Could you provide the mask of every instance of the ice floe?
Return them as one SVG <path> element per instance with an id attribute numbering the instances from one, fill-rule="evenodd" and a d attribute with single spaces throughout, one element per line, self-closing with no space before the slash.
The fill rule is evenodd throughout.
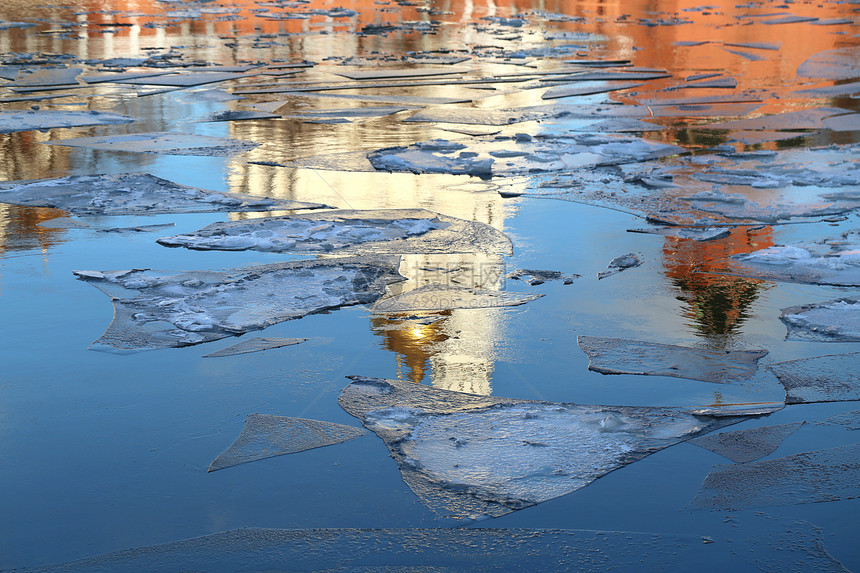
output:
<path id="1" fill-rule="evenodd" d="M 300 344 L 308 339 L 302 338 L 284 338 L 262 337 L 256 337 L 238 343 L 214 352 L 204 355 L 204 358 L 233 356 L 241 354 L 253 353 L 271 349 L 275 349 Z"/>
<path id="2" fill-rule="evenodd" d="M 810 451 L 775 459 L 719 467 L 708 475 L 700 491 L 689 507 L 696 509 L 718 510 L 739 509 L 762 506 L 778 506 L 835 501 L 860 497 L 860 444 Z"/>
<path id="3" fill-rule="evenodd" d="M 215 223 L 195 232 L 158 239 L 159 244 L 174 247 L 180 246 L 198 250 L 253 250 L 270 252 L 360 254 L 410 254 L 483 252 L 488 253 L 511 254 L 512 242 L 501 232 L 486 224 L 451 217 L 420 209 L 397 210 L 330 210 L 318 213 Z"/>
<path id="4" fill-rule="evenodd" d="M 387 284 L 404 280 L 397 270 L 399 257 L 380 258 L 348 258 L 280 263 L 225 270 L 177 271 L 157 271 L 145 269 L 118 271 L 74 271 L 78 278 L 95 286 L 111 297 L 115 313 L 111 324 L 96 343 L 126 350 L 180 347 L 207 342 L 262 329 L 280 322 L 350 305 L 370 303 L 381 297 Z"/>
<path id="5" fill-rule="evenodd" d="M 785 439 L 805 423 L 805 421 L 771 426 L 764 426 L 742 430 L 713 433 L 692 439 L 688 442 L 718 454 L 733 461 L 741 463 L 753 461 L 774 452 Z"/>
<path id="6" fill-rule="evenodd" d="M 42 110 L 34 110 L 12 111 L 8 110 L 0 111 L 0 133 L 9 133 L 22 131 L 41 130 L 99 125 L 109 125 L 126 124 L 136 121 L 135 118 L 110 112 L 88 111 Z"/>
<path id="7" fill-rule="evenodd" d="M 857 79 L 860 75 L 860 47 L 854 46 L 820 52 L 809 58 L 798 67 L 797 72 L 798 77 L 820 78 L 834 80 Z"/>
<path id="8" fill-rule="evenodd" d="M 848 353 L 799 359 L 771 364 L 767 367 L 775 374 L 786 390 L 786 404 L 792 404 L 818 402 L 832 402 L 860 400 L 860 353 Z"/>
<path id="9" fill-rule="evenodd" d="M 495 517 L 578 490 L 603 475 L 671 445 L 736 421 L 696 416 L 676 408 L 589 406 L 497 398 L 435 389 L 405 381 L 354 377 L 352 383 L 343 390 L 338 403 L 384 441 L 399 467 L 405 482 L 430 509 L 443 515 L 471 519 Z"/>
<path id="10" fill-rule="evenodd" d="M 840 286 L 860 286 L 860 231 L 855 230 L 843 233 L 840 237 L 802 244 L 775 246 L 731 257 L 736 261 L 737 272 L 746 276 L 776 280 Z"/>
<path id="11" fill-rule="evenodd" d="M 457 309 L 474 309 L 515 306 L 523 305 L 544 295 L 541 294 L 526 294 L 478 289 L 463 288 L 439 284 L 428 284 L 402 293 L 378 300 L 370 309 L 375 313 L 398 313 L 420 311 L 439 311 Z"/>
<path id="12" fill-rule="evenodd" d="M 109 215 L 131 215 L 173 213 L 263 211 L 289 209 L 318 209 L 326 205 L 206 190 L 179 184 L 148 174 L 111 174 L 71 176 L 53 179 L 10 181 L 0 183 L 0 202 L 33 207 L 50 207 L 62 209 L 78 216 Z"/>
<path id="13" fill-rule="evenodd" d="M 650 342 L 617 338 L 597 337 L 579 335 L 577 339 L 578 346 L 589 356 L 589 369 L 604 374 L 633 374 L 677 377 L 716 383 L 729 383 L 750 378 L 757 371 L 757 361 L 767 354 L 767 350 L 723 351 L 716 351 Z"/>
<path id="14" fill-rule="evenodd" d="M 77 147 L 100 150 L 177 155 L 227 156 L 251 150 L 261 145 L 255 142 L 216 137 L 170 132 L 150 132 L 124 135 L 103 136 L 63 139 L 43 142 L 44 144 Z"/>
<path id="15" fill-rule="evenodd" d="M 683 153 L 685 149 L 630 136 L 594 134 L 540 135 L 528 139 L 515 137 L 477 137 L 464 142 L 453 142 L 439 139 L 421 142 L 411 146 L 381 149 L 368 154 L 368 159 L 376 170 L 396 172 L 465 174 L 482 177 L 519 175 L 573 170 L 582 168 L 638 162 Z"/>
<path id="16" fill-rule="evenodd" d="M 860 341 L 860 298 L 841 298 L 820 303 L 802 305 L 782 309 L 780 318 L 786 325 L 788 329 L 787 338 L 828 342 L 855 342 Z"/>
<path id="17" fill-rule="evenodd" d="M 211 463 L 208 470 L 210 472 L 241 464 L 282 455 L 294 453 L 344 442 L 361 436 L 366 433 L 363 429 L 335 423 L 308 419 L 259 414 L 251 414 L 246 418 L 244 428 L 234 443 Z"/>

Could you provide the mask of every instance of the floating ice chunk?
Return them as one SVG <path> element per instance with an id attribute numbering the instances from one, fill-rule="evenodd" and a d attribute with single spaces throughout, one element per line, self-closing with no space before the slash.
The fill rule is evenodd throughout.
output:
<path id="1" fill-rule="evenodd" d="M 599 280 L 618 273 L 630 268 L 634 268 L 640 266 L 643 262 L 641 255 L 634 253 L 630 253 L 616 257 L 611 260 L 608 266 L 608 270 L 599 272 L 597 276 Z"/>
<path id="2" fill-rule="evenodd" d="M 737 262 L 739 274 L 767 279 L 841 286 L 860 286 L 860 231 L 845 232 L 841 237 L 808 244 L 775 246 L 731 257 Z"/>
<path id="3" fill-rule="evenodd" d="M 706 226 L 696 227 L 690 227 L 671 226 L 667 227 L 654 227 L 648 228 L 628 229 L 627 232 L 654 234 L 693 240 L 702 242 L 720 239 L 730 236 L 731 232 L 731 227 L 710 227 Z"/>
<path id="4" fill-rule="evenodd" d="M 561 271 L 543 270 L 518 269 L 506 275 L 511 279 L 518 280 L 522 280 L 533 286 L 540 285 L 547 281 L 562 280 L 564 285 L 572 284 L 575 279 L 582 275 L 574 274 L 564 275 Z"/>
<path id="5" fill-rule="evenodd" d="M 803 16 L 793 15 L 788 15 L 780 17 L 761 21 L 762 24 L 769 25 L 790 24 L 794 23 L 811 22 L 818 21 L 818 17 Z"/>
<path id="6" fill-rule="evenodd" d="M 601 82 L 595 85 L 564 85 L 553 87 L 544 92 L 541 97 L 545 100 L 576 96 L 580 96 L 591 95 L 635 88 L 645 84 L 634 82 Z"/>
<path id="7" fill-rule="evenodd" d="M 507 399 L 435 389 L 403 381 L 353 377 L 353 382 L 343 390 L 338 402 L 350 414 L 360 419 L 363 425 L 383 439 L 399 467 L 405 482 L 432 511 L 459 518 L 495 517 L 578 490 L 603 475 L 675 443 L 734 422 L 694 416 L 677 408 L 605 407 Z"/>
<path id="8" fill-rule="evenodd" d="M 280 118 L 280 115 L 258 111 L 244 110 L 229 110 L 213 114 L 200 121 L 207 122 L 240 121 L 250 120 L 273 119 Z"/>
<path id="9" fill-rule="evenodd" d="M 98 125 L 113 125 L 131 123 L 137 119 L 127 116 L 108 112 L 88 111 L 34 110 L 22 110 L 20 111 L 0 111 L 0 133 L 9 133 L 23 131 L 40 130 Z"/>
<path id="10" fill-rule="evenodd" d="M 754 461 L 775 451 L 785 439 L 806 422 L 801 421 L 792 423 L 772 426 L 765 426 L 741 430 L 710 434 L 692 439 L 690 443 L 711 451 L 739 463 Z"/>
<path id="11" fill-rule="evenodd" d="M 175 213 L 264 211 L 290 209 L 313 209 L 325 207 L 325 205 L 259 197 L 242 194 L 215 192 L 179 184 L 147 174 L 123 174 L 119 175 L 92 175 L 72 176 L 53 179 L 0 182 L 0 202 L 26 206 L 59 208 L 78 216 L 105 215 L 129 215 Z"/>
<path id="12" fill-rule="evenodd" d="M 781 43 L 777 44 L 770 43 L 750 42 L 741 42 L 737 43 L 733 42 L 724 42 L 723 46 L 729 46 L 756 49 L 777 51 L 781 48 Z"/>
<path id="13" fill-rule="evenodd" d="M 616 117 L 644 118 L 649 116 L 648 110 L 643 106 L 605 104 L 601 105 L 551 105 L 547 105 L 502 109 L 436 107 L 421 110 L 411 116 L 406 122 L 447 123 L 501 126 L 522 122 L 543 120 L 559 117 L 577 117 L 591 119 Z"/>
<path id="14" fill-rule="evenodd" d="M 163 75 L 167 73 L 163 71 L 152 71 L 150 72 L 129 72 L 123 73 L 111 72 L 96 74 L 89 74 L 81 76 L 79 78 L 88 84 L 119 82 L 125 80 L 137 79 Z"/>
<path id="15" fill-rule="evenodd" d="M 850 353 L 848 354 L 829 355 L 788 361 L 772 364 L 768 367 L 777 377 L 786 389 L 786 404 L 792 404 L 818 402 L 831 402 L 860 400 L 860 353 Z"/>
<path id="16" fill-rule="evenodd" d="M 581 335 L 577 337 L 578 346 L 590 357 L 588 369 L 604 374 L 627 374 L 669 376 L 715 383 L 729 383 L 750 378 L 757 371 L 757 361 L 767 354 L 767 350 L 729 351 L 715 351 L 627 339 L 585 336 Z"/>
<path id="17" fill-rule="evenodd" d="M 250 74 L 227 72 L 187 72 L 181 74 L 163 75 L 116 80 L 118 83 L 140 85 L 153 85 L 179 87 L 189 87 L 248 77 Z"/>
<path id="18" fill-rule="evenodd" d="M 99 232 L 108 233 L 117 233 L 140 232 L 152 232 L 161 231 L 175 226 L 175 223 L 167 223 L 163 224 L 141 225 L 129 227 L 117 227 L 101 229 L 98 229 Z"/>
<path id="19" fill-rule="evenodd" d="M 66 217 L 61 217 L 39 222 L 38 226 L 51 229 L 71 229 L 92 228 L 89 224 L 79 220 Z M 0 198 L 2 198 L 2 194 L 0 194 Z"/>
<path id="20" fill-rule="evenodd" d="M 735 78 L 727 77 L 718 77 L 716 78 L 711 78 L 694 81 L 690 81 L 665 88 L 669 91 L 694 88 L 721 89 L 733 89 L 737 87 L 737 81 Z"/>
<path id="21" fill-rule="evenodd" d="M 348 258 L 290 262 L 217 271 L 198 271 L 180 272 L 141 270 L 101 272 L 95 271 L 74 271 L 78 278 L 92 284 L 110 296 L 115 310 L 113 322 L 97 342 L 120 349 L 151 349 L 188 346 L 262 329 L 277 323 L 344 306 L 371 303 L 380 297 L 388 284 L 404 280 L 396 271 L 400 258 Z"/>
<path id="22" fill-rule="evenodd" d="M 244 427 L 236 441 L 210 464 L 208 472 L 254 461 L 303 451 L 344 442 L 364 435 L 365 431 L 360 428 L 329 422 L 299 418 L 259 414 L 250 414 L 246 419 Z"/>
<path id="23" fill-rule="evenodd" d="M 381 68 L 371 71 L 337 71 L 336 74 L 350 79 L 357 80 L 388 79 L 422 77 L 448 75 L 463 74 L 473 71 L 469 68 L 459 68 L 455 67 L 437 68 L 426 68 L 419 67 L 407 69 L 389 69 Z"/>
<path id="24" fill-rule="evenodd" d="M 375 313 L 396 313 L 420 311 L 437 311 L 455 309 L 474 309 L 513 306 L 518 306 L 544 296 L 542 294 L 528 295 L 517 293 L 462 288 L 437 284 L 430 284 L 377 301 L 371 309 Z"/>
<path id="25" fill-rule="evenodd" d="M 691 96 L 672 98 L 655 98 L 638 100 L 640 104 L 650 106 L 682 106 L 708 104 L 758 103 L 763 101 L 762 96 L 754 94 L 743 93 L 737 94 L 714 95 L 700 96 Z"/>
<path id="26" fill-rule="evenodd" d="M 19 73 L 14 81 L 5 85 L 4 87 L 18 87 L 51 86 L 77 84 L 77 79 L 83 71 L 81 68 L 45 68 L 43 69 L 37 69 L 23 70 Z"/>
<path id="27" fill-rule="evenodd" d="M 759 54 L 736 50 L 728 48 L 724 48 L 725 51 L 744 58 L 750 61 L 761 61 L 766 59 L 765 57 Z"/>
<path id="28" fill-rule="evenodd" d="M 282 338 L 259 337 L 252 338 L 203 356 L 204 357 L 223 357 L 232 356 L 240 354 L 253 353 L 271 349 L 275 349 L 287 346 L 296 345 L 308 340 L 304 338 Z"/>
<path id="29" fill-rule="evenodd" d="M 842 298 L 822 303 L 797 306 L 783 309 L 780 318 L 788 327 L 787 339 L 793 338 L 825 342 L 855 342 L 860 341 L 860 299 L 852 298 Z"/>
<path id="30" fill-rule="evenodd" d="M 713 510 L 742 509 L 761 506 L 778 506 L 835 501 L 860 497 L 860 444 L 812 451 L 776 459 L 719 467 L 708 475 L 700 491 L 690 505 L 691 508 Z"/>
<path id="31" fill-rule="evenodd" d="M 102 150 L 175 155 L 227 156 L 255 149 L 259 144 L 255 142 L 207 136 L 167 132 L 151 132 L 122 135 L 95 137 L 73 138 L 42 142 L 49 145 L 58 145 Z"/>
<path id="32" fill-rule="evenodd" d="M 467 174 L 482 177 L 520 175 L 544 172 L 567 171 L 579 168 L 640 162 L 685 152 L 683 148 L 650 141 L 633 136 L 609 135 L 590 133 L 575 133 L 568 135 L 541 135 L 528 139 L 515 137 L 505 138 L 477 137 L 464 143 L 453 144 L 442 140 L 420 143 L 407 147 L 387 148 L 368 153 L 368 160 L 376 169 L 397 172 Z"/>
<path id="33" fill-rule="evenodd" d="M 282 117 L 310 121 L 350 119 L 363 119 L 378 118 L 408 110 L 413 108 L 402 106 L 378 106 L 374 107 L 359 107 L 322 110 L 312 110 L 296 113 L 283 114 Z"/>
<path id="34" fill-rule="evenodd" d="M 512 250 L 511 240 L 501 232 L 486 224 L 451 217 L 420 209 L 402 209 L 398 210 L 334 210 L 318 213 L 215 223 L 192 233 L 162 238 L 157 241 L 163 245 L 173 247 L 181 246 L 198 250 L 252 250 L 272 252 L 360 254 L 470 253 L 475 252 L 510 254 Z"/>
<path id="35" fill-rule="evenodd" d="M 829 107 L 813 108 L 750 119 L 743 119 L 708 125 L 708 129 L 750 130 L 782 130 L 805 129 L 821 129 L 825 127 L 824 120 L 830 117 L 851 113 L 851 110 Z"/>

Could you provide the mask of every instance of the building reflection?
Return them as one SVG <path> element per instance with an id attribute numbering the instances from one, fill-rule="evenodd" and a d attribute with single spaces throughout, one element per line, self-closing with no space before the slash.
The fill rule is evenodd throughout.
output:
<path id="1" fill-rule="evenodd" d="M 713 241 L 700 242 L 688 239 L 666 238 L 663 247 L 664 273 L 679 291 L 678 299 L 684 303 L 683 314 L 690 325 L 714 347 L 723 348 L 729 343 L 731 336 L 737 332 L 748 317 L 752 304 L 769 284 L 759 280 L 728 276 L 721 274 L 729 270 L 727 260 L 731 256 L 773 246 L 771 226 L 755 230 L 743 227 L 734 229 L 729 237 Z"/>

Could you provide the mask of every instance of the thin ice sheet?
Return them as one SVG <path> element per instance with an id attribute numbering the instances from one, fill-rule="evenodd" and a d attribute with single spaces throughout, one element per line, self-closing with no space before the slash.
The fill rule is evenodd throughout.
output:
<path id="1" fill-rule="evenodd" d="M 695 416 L 677 408 L 607 407 L 507 399 L 441 390 L 402 381 L 352 377 L 353 382 L 343 390 L 338 403 L 385 442 L 406 483 L 431 510 L 450 517 L 473 519 L 498 516 L 578 490 L 603 475 L 678 442 L 735 421 Z"/>

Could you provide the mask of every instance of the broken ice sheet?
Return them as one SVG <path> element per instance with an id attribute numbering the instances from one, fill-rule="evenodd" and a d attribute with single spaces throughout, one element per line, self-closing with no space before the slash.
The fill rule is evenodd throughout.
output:
<path id="1" fill-rule="evenodd" d="M 276 323 L 350 305 L 371 303 L 380 297 L 388 284 L 405 280 L 397 272 L 399 257 L 349 258 L 289 262 L 225 270 L 177 271 L 157 271 L 145 269 L 121 271 L 73 271 L 78 278 L 95 286 L 111 297 L 114 308 L 114 320 L 96 343 L 124 350 L 150 349 L 189 346 L 263 329 Z"/>
<path id="2" fill-rule="evenodd" d="M 204 358 L 217 357 L 224 357 L 257 352 L 300 344 L 309 339 L 301 338 L 286 338 L 256 337 L 238 343 L 203 356 Z"/>
<path id="3" fill-rule="evenodd" d="M 456 142 L 440 139 L 422 142 L 406 147 L 385 148 L 369 153 L 367 158 L 377 170 L 395 172 L 466 174 L 481 177 L 523 175 L 543 172 L 566 171 L 603 165 L 615 165 L 649 160 L 686 152 L 683 148 L 634 137 L 611 134 L 577 133 L 567 135 L 549 135 L 501 137 L 478 137 L 462 142 Z"/>
<path id="4" fill-rule="evenodd" d="M 642 86 L 642 83 L 630 82 L 597 82 L 592 85 L 562 85 L 551 88 L 542 94 L 541 98 L 545 100 L 563 98 L 567 97 L 591 95 L 623 90 Z"/>
<path id="5" fill-rule="evenodd" d="M 707 476 L 701 489 L 689 507 L 696 509 L 716 510 L 739 509 L 761 506 L 777 506 L 836 501 L 860 497 L 860 443 L 828 449 L 816 450 L 770 460 L 725 466 L 719 466 Z"/>
<path id="6" fill-rule="evenodd" d="M 227 156 L 244 152 L 258 147 L 260 143 L 224 138 L 169 132 L 150 132 L 133 134 L 95 137 L 73 138 L 41 142 L 45 144 L 103 150 L 176 155 Z"/>
<path id="7" fill-rule="evenodd" d="M 634 268 L 640 266 L 643 262 L 641 255 L 634 253 L 630 253 L 613 258 L 608 265 L 608 270 L 599 272 L 597 276 L 599 280 L 618 273 L 630 268 Z"/>
<path id="8" fill-rule="evenodd" d="M 676 377 L 715 383 L 729 383 L 750 378 L 757 371 L 757 361 L 767 354 L 767 350 L 727 351 L 714 351 L 695 348 L 619 338 L 596 337 L 580 335 L 577 339 L 578 346 L 590 357 L 588 369 L 604 374 L 632 374 Z"/>
<path id="9" fill-rule="evenodd" d="M 224 72 L 188 72 L 188 73 L 131 78 L 116 80 L 116 83 L 139 85 L 152 85 L 178 87 L 190 87 L 231 80 L 247 77 L 254 74 Z"/>
<path id="10" fill-rule="evenodd" d="M 218 112 L 210 115 L 199 121 L 204 122 L 244 121 L 249 120 L 274 119 L 280 118 L 280 115 L 268 113 L 260 111 L 244 110 L 228 110 L 226 111 Z"/>
<path id="11" fill-rule="evenodd" d="M 379 68 L 376 70 L 354 71 L 338 71 L 332 73 L 354 80 L 392 79 L 449 75 L 464 74 L 472 71 L 471 68 L 454 67 L 436 68 L 428 68 L 419 67 L 407 69 L 393 69 Z"/>
<path id="12" fill-rule="evenodd" d="M 809 243 L 775 246 L 731 257 L 736 261 L 736 273 L 756 278 L 838 286 L 860 286 L 860 230 L 847 231 L 838 237 Z"/>
<path id="13" fill-rule="evenodd" d="M 252 250 L 270 252 L 360 254 L 411 254 L 480 252 L 502 254 L 510 254 L 512 250 L 511 240 L 500 231 L 483 223 L 459 219 L 420 209 L 328 210 L 316 213 L 215 223 L 192 233 L 161 238 L 157 242 L 168 247 L 183 247 L 199 250 Z"/>
<path id="14" fill-rule="evenodd" d="M 767 367 L 775 374 L 786 390 L 786 404 L 849 401 L 860 400 L 860 352 L 799 359 L 771 364 Z"/>
<path id="15" fill-rule="evenodd" d="M 709 124 L 707 129 L 752 130 L 783 130 L 806 129 L 821 129 L 828 127 L 823 123 L 828 118 L 851 114 L 852 110 L 832 107 L 824 107 L 820 108 L 813 108 L 765 116 L 757 118 L 737 120 L 719 123 Z"/>
<path id="16" fill-rule="evenodd" d="M 713 433 L 692 439 L 689 443 L 706 449 L 738 463 L 751 462 L 774 452 L 785 439 L 806 422 L 801 421 L 792 423 L 770 426 L 764 426 L 735 431 L 729 431 L 718 433 Z"/>
<path id="17" fill-rule="evenodd" d="M 210 464 L 208 472 L 258 460 L 294 453 L 344 442 L 364 435 L 365 431 L 360 428 L 329 422 L 299 418 L 259 414 L 250 414 L 246 419 L 243 429 L 234 443 Z"/>
<path id="18" fill-rule="evenodd" d="M 841 298 L 821 303 L 802 305 L 783 309 L 779 319 L 788 327 L 787 339 L 797 339 L 824 342 L 860 342 L 860 299 L 854 298 Z"/>
<path id="19" fill-rule="evenodd" d="M 104 174 L 72 176 L 53 179 L 10 181 L 0 183 L 0 202 L 33 207 L 52 207 L 62 209 L 77 216 L 110 215 L 128 215 L 207 212 L 235 212 L 322 208 L 326 205 L 252 196 L 243 194 L 216 192 L 178 184 L 149 174 L 131 174 L 109 175 Z"/>
<path id="20" fill-rule="evenodd" d="M 441 390 L 398 380 L 352 377 L 352 383 L 344 389 L 337 403 L 382 439 L 397 462 L 404 481 L 432 511 L 457 518 L 474 519 L 500 516 L 580 489 L 605 474 L 683 440 L 738 421 L 695 416 L 676 408 L 590 406 L 498 398 Z"/>
<path id="21" fill-rule="evenodd" d="M 797 70 L 797 77 L 818 78 L 836 80 L 854 79 L 860 77 L 860 47 L 854 46 L 819 52 L 802 63 Z"/>
<path id="22" fill-rule="evenodd" d="M 462 288 L 438 284 L 429 284 L 386 298 L 378 300 L 371 309 L 373 313 L 398 313 L 420 311 L 438 311 L 456 309 L 475 309 L 514 306 L 522 305 L 543 296 L 542 294 L 530 295 L 509 292 Z"/>
<path id="23" fill-rule="evenodd" d="M 38 110 L 22 110 L 20 111 L 0 111 L 0 133 L 9 133 L 23 131 L 40 130 L 98 125 L 106 125 L 127 124 L 137 120 L 128 116 L 108 112 L 86 111 Z"/>
<path id="24" fill-rule="evenodd" d="M 113 573 L 117 571 L 205 571 L 214 573 L 242 571 L 282 571 L 287 562 L 291 571 L 391 572 L 520 571 L 684 571 L 700 569 L 713 555 L 722 562 L 726 559 L 739 570 L 843 572 L 847 571 L 825 549 L 821 531 L 805 522 L 775 521 L 768 516 L 754 515 L 752 526 L 757 535 L 707 538 L 714 543 L 703 544 L 702 534 L 680 535 L 648 532 L 542 529 L 479 528 L 345 529 L 279 529 L 243 528 L 157 545 L 132 548 L 38 569 L 42 573 Z"/>
<path id="25" fill-rule="evenodd" d="M 302 112 L 285 113 L 279 117 L 294 119 L 298 119 L 306 121 L 367 119 L 379 118 L 408 110 L 413 108 L 402 106 L 382 106 L 368 107 L 359 107 L 319 110 L 310 110 Z"/>

